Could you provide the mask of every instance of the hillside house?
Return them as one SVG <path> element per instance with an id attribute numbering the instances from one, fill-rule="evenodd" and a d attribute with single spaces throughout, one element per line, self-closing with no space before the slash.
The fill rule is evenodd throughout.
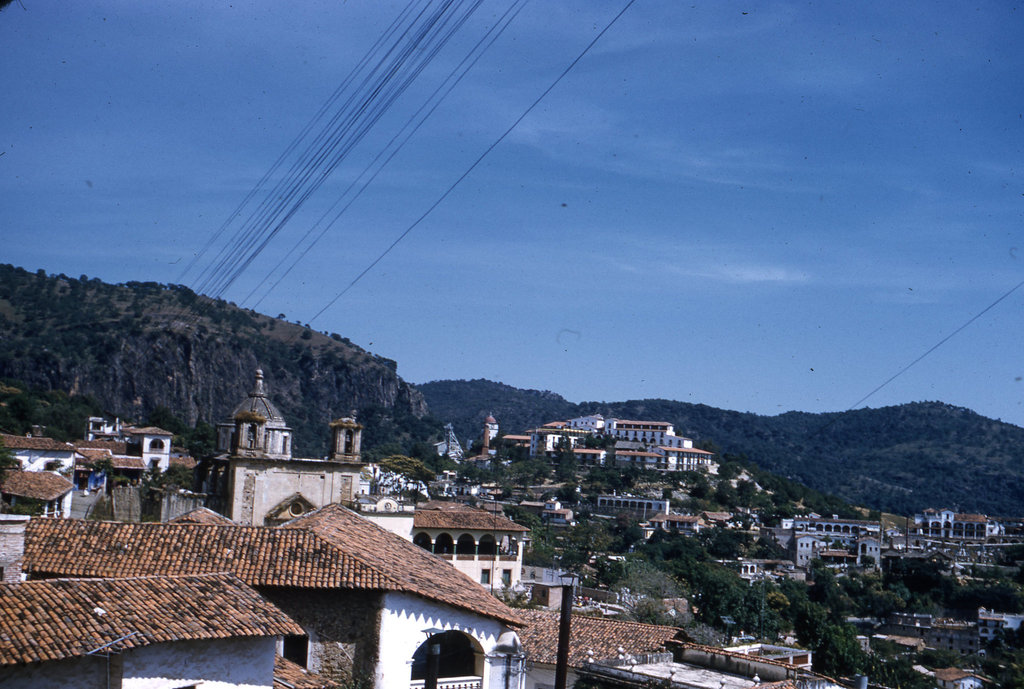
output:
<path id="1" fill-rule="evenodd" d="M 41 435 L 41 429 L 37 426 L 32 435 L 25 436 L 6 434 L 0 434 L 0 442 L 4 447 L 8 448 L 21 465 L 22 471 L 49 471 L 70 473 L 74 466 L 76 454 L 75 447 L 69 443 L 59 441 Z"/>
<path id="2" fill-rule="evenodd" d="M 981 514 L 958 513 L 948 509 L 929 509 L 914 515 L 914 523 L 911 529 L 910 537 L 914 547 L 921 548 L 934 541 L 983 541 L 1003 535 L 1004 531 L 1002 524 Z"/>
<path id="3" fill-rule="evenodd" d="M 70 517 L 71 510 L 73 483 L 59 474 L 47 471 L 9 471 L 4 474 L 0 489 L 0 498 L 8 511 L 19 508 L 24 508 L 39 516 L 45 516 L 63 518 Z"/>
<path id="4" fill-rule="evenodd" d="M 423 679 L 425 653 L 430 641 L 441 644 L 444 659 L 440 677 L 461 677 L 461 689 L 521 689 L 523 657 L 515 631 L 521 622 L 515 613 L 466 576 L 414 544 L 371 523 L 339 505 L 330 505 L 276 528 L 199 523 L 135 524 L 73 520 L 33 520 L 26 531 L 24 566 L 31 577 L 71 576 L 88 577 L 169 575 L 229 572 L 264 596 L 298 623 L 303 630 L 283 640 L 283 656 L 336 682 L 365 682 L 376 689 L 408 689 L 412 680 Z"/>

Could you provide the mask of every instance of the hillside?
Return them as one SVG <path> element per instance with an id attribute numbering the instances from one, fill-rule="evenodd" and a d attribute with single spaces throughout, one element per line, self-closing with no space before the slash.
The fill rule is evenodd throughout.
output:
<path id="1" fill-rule="evenodd" d="M 923 402 L 883 408 L 824 414 L 792 412 L 776 416 L 763 416 L 668 400 L 638 400 L 616 403 L 592 402 L 573 404 L 553 393 L 518 389 L 485 380 L 437 381 L 417 386 L 437 419 L 453 423 L 460 437 L 476 436 L 486 415 L 493 412 L 504 432 L 519 432 L 544 422 L 593 413 L 622 418 L 672 421 L 677 433 L 714 446 L 718 452 L 745 455 L 762 468 L 855 503 L 890 512 L 907 513 L 927 507 L 949 506 L 964 511 L 977 511 L 995 515 L 1016 515 L 1022 512 L 1021 497 L 1024 493 L 1024 428 L 982 417 L 972 411 L 936 402 Z"/>
<path id="2" fill-rule="evenodd" d="M 0 377 L 16 379 L 44 390 L 65 390 L 94 398 L 109 413 L 132 419 L 144 419 L 155 407 L 166 407 L 192 425 L 199 420 L 217 423 L 244 397 L 253 384 L 255 368 L 262 367 L 272 398 L 295 431 L 295 454 L 321 456 L 326 450 L 328 421 L 354 409 L 367 424 L 366 443 L 411 433 L 428 434 L 434 429 L 422 427 L 427 408 L 421 395 L 398 376 L 396 362 L 370 354 L 337 334 L 326 335 L 295 324 L 196 295 L 185 287 L 147 282 L 110 285 L 96 279 L 47 276 L 43 270 L 33 273 L 8 265 L 0 265 Z"/>

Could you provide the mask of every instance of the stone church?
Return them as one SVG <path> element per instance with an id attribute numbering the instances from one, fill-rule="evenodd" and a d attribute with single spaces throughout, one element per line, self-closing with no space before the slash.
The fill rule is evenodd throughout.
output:
<path id="1" fill-rule="evenodd" d="M 226 472 L 226 513 L 231 520 L 242 525 L 277 525 L 329 504 L 351 504 L 356 498 L 363 465 L 360 458 L 361 426 L 352 415 L 331 422 L 331 452 L 326 459 L 292 457 L 292 431 L 268 396 L 262 370 L 257 370 L 254 387 L 228 418 L 217 425 L 217 449 Z"/>

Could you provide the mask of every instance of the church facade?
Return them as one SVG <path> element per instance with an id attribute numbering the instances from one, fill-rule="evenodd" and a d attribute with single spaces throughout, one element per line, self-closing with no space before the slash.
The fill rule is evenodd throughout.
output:
<path id="1" fill-rule="evenodd" d="M 293 457 L 291 452 L 293 435 L 284 418 L 268 396 L 262 370 L 257 370 L 253 389 L 227 418 L 217 425 L 217 450 L 227 465 L 227 482 L 226 511 L 229 518 L 238 524 L 256 526 L 280 524 L 329 504 L 352 504 L 358 492 L 360 475 L 363 465 L 360 455 L 362 427 L 352 415 L 335 420 L 330 425 L 332 437 L 330 456 L 323 459 Z"/>

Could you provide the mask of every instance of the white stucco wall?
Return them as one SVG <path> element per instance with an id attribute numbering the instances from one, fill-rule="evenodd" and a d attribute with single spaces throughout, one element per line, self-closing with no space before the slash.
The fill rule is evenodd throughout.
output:
<path id="1" fill-rule="evenodd" d="M 161 689 L 167 686 L 169 681 L 202 680 L 203 689 L 270 689 L 273 684 L 273 668 L 277 637 L 261 637 L 169 643 L 135 650 L 124 654 L 124 671 L 122 689 Z"/>
<path id="2" fill-rule="evenodd" d="M 402 593 L 387 593 L 384 598 L 380 632 L 380 654 L 375 673 L 374 689 L 409 689 L 412 659 L 417 648 L 425 642 L 430 635 L 423 630 L 458 630 L 471 637 L 478 651 L 483 652 L 483 689 L 505 689 L 502 673 L 503 657 L 491 657 L 500 635 L 510 629 L 499 621 Z M 510 689 L 521 689 L 522 675 L 517 675 L 515 681 L 510 683 Z M 480 666 L 478 655 L 478 672 Z"/>
<path id="3" fill-rule="evenodd" d="M 112 677 L 118 672 L 118 665 L 123 664 L 122 689 L 158 689 L 185 684 L 190 681 L 202 681 L 203 689 L 272 689 L 275 637 L 265 637 L 158 644 L 132 650 L 111 659 Z M 75 689 L 106 686 L 107 659 L 103 656 L 83 657 L 0 669 L 0 684 L 6 689 Z"/>

